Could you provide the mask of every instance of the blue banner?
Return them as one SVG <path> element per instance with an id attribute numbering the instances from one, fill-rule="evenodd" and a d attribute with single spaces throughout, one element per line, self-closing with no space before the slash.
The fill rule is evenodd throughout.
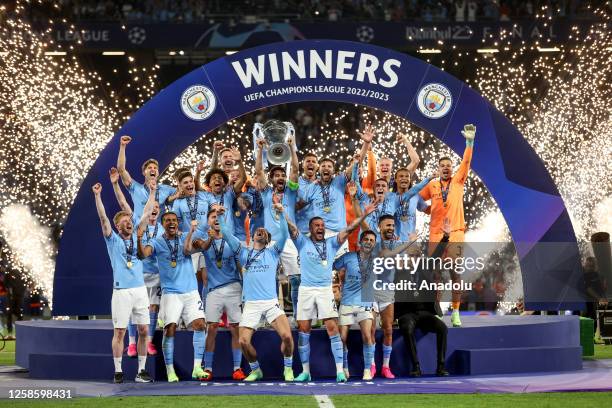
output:
<path id="1" fill-rule="evenodd" d="M 290 41 L 246 50 L 204 65 L 171 84 L 136 112 L 104 149 L 85 179 L 66 222 L 57 259 L 54 290 L 54 315 L 109 314 L 112 289 L 112 274 L 90 186 L 108 179 L 108 169 L 116 164 L 120 135 L 131 135 L 128 169 L 133 176 L 140 175 L 141 163 L 154 156 L 163 170 L 188 146 L 223 123 L 258 109 L 281 104 L 306 101 L 337 101 L 363 105 L 389 112 L 404 118 L 433 135 L 462 156 L 465 146 L 461 131 L 466 123 L 474 123 L 479 131 L 471 167 L 486 185 L 505 217 L 520 257 L 524 282 L 537 282 L 524 287 L 526 302 L 546 300 L 553 303 L 550 309 L 569 301 L 567 284 L 576 271 L 559 267 L 559 259 L 553 259 L 537 251 L 536 244 L 540 242 L 564 242 L 563 257 L 579 262 L 578 250 L 568 213 L 557 189 L 541 160 L 514 126 L 484 98 L 458 79 L 418 59 L 385 48 L 344 41 Z M 109 215 L 118 209 L 109 183 L 104 183 L 103 198 Z M 539 271 L 536 276 L 529 265 L 537 265 Z"/>
<path id="2" fill-rule="evenodd" d="M 572 26 L 577 26 L 580 32 L 586 32 L 594 21 L 562 19 L 547 24 L 533 20 L 510 22 L 448 22 L 440 23 L 406 22 L 371 22 L 303 23 L 299 22 L 285 23 L 266 23 L 229 25 L 225 23 L 207 24 L 133 24 L 124 26 L 119 23 L 80 23 L 74 31 L 64 26 L 57 26 L 52 33 L 53 39 L 60 43 L 76 43 L 79 39 L 87 49 L 129 49 L 138 48 L 161 49 L 184 49 L 205 50 L 209 48 L 226 49 L 246 48 L 275 42 L 310 39 L 332 39 L 353 41 L 397 48 L 411 48 L 439 46 L 438 41 L 443 41 L 445 45 L 470 46 L 483 46 L 483 40 L 490 45 L 504 34 L 517 43 L 539 41 L 543 44 L 558 44 L 571 42 L 570 31 Z"/>

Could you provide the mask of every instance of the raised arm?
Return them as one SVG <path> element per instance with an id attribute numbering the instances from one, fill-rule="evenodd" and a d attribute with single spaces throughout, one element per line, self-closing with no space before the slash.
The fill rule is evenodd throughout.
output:
<path id="1" fill-rule="evenodd" d="M 359 163 L 355 163 L 355 160 L 359 161 L 359 157 L 358 159 L 356 154 L 353 158 L 352 169 L 350 180 L 356 183 L 359 183 Z"/>
<path id="2" fill-rule="evenodd" d="M 94 194 L 97 212 L 101 225 L 103 236 L 106 238 L 110 237 L 112 233 L 112 228 L 109 220 L 106 214 L 104 206 L 101 199 L 101 195 L 102 187 L 100 183 L 96 183 L 92 188 Z"/>
<path id="3" fill-rule="evenodd" d="M 213 150 L 211 167 L 212 169 L 219 168 L 218 161 L 219 152 L 222 148 L 223 150 L 224 145 L 222 141 L 215 141 L 213 145 Z"/>
<path id="4" fill-rule="evenodd" d="M 289 219 L 287 214 L 285 211 L 285 219 L 287 223 L 289 235 L 292 240 L 294 240 L 298 237 L 299 233 L 299 230 L 295 224 L 290 220 Z"/>
<path id="5" fill-rule="evenodd" d="M 200 247 L 199 247 L 201 251 L 207 251 L 210 247 L 211 246 L 213 241 L 214 241 L 214 237 L 210 236 L 207 240 L 199 240 L 202 242 Z"/>
<path id="6" fill-rule="evenodd" d="M 347 184 L 347 189 L 351 198 L 351 202 L 354 213 L 356 218 L 360 218 L 362 214 L 361 205 L 359 199 L 357 198 L 358 182 L 352 181 Z M 364 218 L 360 226 L 363 231 L 372 229 Z"/>
<path id="7" fill-rule="evenodd" d="M 196 191 L 204 191 L 204 189 L 201 183 L 201 175 L 205 167 L 205 161 L 202 160 L 197 163 L 196 170 L 194 178 L 194 180 Z"/>
<path id="8" fill-rule="evenodd" d="M 359 158 L 358 164 L 362 162 L 370 147 L 370 145 L 374 137 L 374 133 L 373 129 L 371 125 L 367 125 L 362 133 L 358 132 L 362 141 L 363 141 L 361 148 L 358 154 Z M 346 168 L 345 173 L 347 180 L 351 178 L 353 171 L 353 167 L 355 164 L 355 160 Z"/>
<path id="9" fill-rule="evenodd" d="M 242 191 L 244 185 L 247 179 L 246 172 L 241 156 L 240 151 L 236 148 L 232 148 L 232 153 L 234 161 L 238 166 L 239 173 L 239 177 L 233 187 L 236 195 L 239 195 Z"/>
<path id="10" fill-rule="evenodd" d="M 292 183 L 298 183 L 299 171 L 299 164 L 296 145 L 295 140 L 292 136 L 287 139 L 291 152 L 291 167 L 289 177 L 289 181 Z"/>
<path id="11" fill-rule="evenodd" d="M 132 215 L 132 210 L 129 205 L 119 185 L 119 179 L 120 177 L 119 172 L 116 167 L 112 167 L 109 172 L 111 184 L 112 184 L 114 193 L 117 200 L 121 209 L 122 210 L 128 212 Z"/>
<path id="12" fill-rule="evenodd" d="M 405 146 L 408 152 L 411 161 L 407 167 L 407 168 L 411 174 L 417 169 L 420 162 L 420 158 L 418 154 L 410 142 L 405 134 L 400 133 L 397 137 L 397 142 Z"/>
<path id="13" fill-rule="evenodd" d="M 126 169 L 126 153 L 125 155 L 126 146 L 131 142 L 131 137 L 126 135 L 120 137 L 120 144 L 117 162 L 117 167 L 120 176 L 125 187 L 131 187 L 132 179 L 129 173 Z"/>
<path id="14" fill-rule="evenodd" d="M 196 221 L 191 223 L 189 231 L 185 239 L 183 250 L 184 255 L 190 255 L 198 251 L 195 249 L 193 244 L 192 237 L 197 228 L 197 219 Z"/>
<path id="15" fill-rule="evenodd" d="M 359 227 L 359 226 L 369 214 L 375 210 L 378 204 L 372 203 L 365 207 L 365 212 L 358 217 L 348 226 L 338 234 L 337 239 L 339 244 L 342 245 L 353 231 Z"/>
<path id="16" fill-rule="evenodd" d="M 139 229 L 137 233 L 137 257 L 140 259 L 144 259 L 152 255 L 153 251 L 153 248 L 149 245 L 143 245 L 142 240 L 144 233 L 144 232 Z"/>
<path id="17" fill-rule="evenodd" d="M 207 251 L 210 247 L 211 246 L 213 241 L 214 241 L 214 237 L 213 236 L 209 234 L 207 238 L 204 238 L 204 235 L 209 233 L 206 231 L 201 230 L 202 235 L 203 236 L 192 240 L 192 245 L 194 249 L 194 251 Z"/>
<path id="18" fill-rule="evenodd" d="M 138 233 L 144 232 L 148 223 L 148 219 L 149 219 L 154 209 L 156 191 L 157 189 L 157 182 L 154 180 L 149 180 L 148 186 L 150 190 L 150 193 L 144 208 L 143 209 L 143 213 L 139 221 L 138 226 Z"/>
<path id="19" fill-rule="evenodd" d="M 267 185 L 267 178 L 264 172 L 263 165 L 263 150 L 266 144 L 265 139 L 258 139 L 257 142 L 258 147 L 256 161 L 255 165 L 256 183 L 256 188 L 260 191 L 264 190 Z"/>
<path id="20" fill-rule="evenodd" d="M 356 189 L 356 193 L 355 195 L 358 200 L 362 201 L 364 197 L 368 197 L 364 193 L 360 183 L 359 178 L 360 158 L 357 153 L 353 158 L 353 164 L 352 177 L 351 175 L 352 180 L 355 184 Z M 364 202 L 365 205 L 369 202 Z M 364 200 L 367 201 L 369 200 Z"/>
<path id="21" fill-rule="evenodd" d="M 427 177 L 420 182 L 411 187 L 409 190 L 404 193 L 402 199 L 407 200 L 417 194 L 426 187 L 431 180 L 439 176 L 439 171 L 435 170 L 433 174 Z"/>
<path id="22" fill-rule="evenodd" d="M 416 242 L 416 237 L 414 240 L 412 239 L 407 242 L 402 244 L 398 246 L 392 250 L 388 249 L 385 249 L 380 252 L 378 256 L 381 257 L 392 257 L 405 251 L 410 247 Z"/>
<path id="23" fill-rule="evenodd" d="M 283 216 L 284 208 L 281 203 L 277 203 L 273 205 L 273 208 L 280 216 L 279 224 L 280 234 L 276 242 L 277 247 L 282 251 L 289 236 L 289 229 L 287 222 L 286 215 Z"/>
<path id="24" fill-rule="evenodd" d="M 163 204 L 171 208 L 173 205 L 174 201 L 185 196 L 182 190 L 180 185 L 179 185 L 174 193 L 167 197 L 166 201 Z M 160 205 L 162 204 L 161 202 Z"/>
<path id="25" fill-rule="evenodd" d="M 230 248 L 233 252 L 237 252 L 241 248 L 241 244 L 239 240 L 233 235 L 233 232 L 229 226 L 225 224 L 224 215 L 224 210 L 218 209 L 217 212 L 219 223 L 221 228 L 221 232 L 223 236 L 223 238 L 228 244 Z"/>
<path id="26" fill-rule="evenodd" d="M 374 153 L 371 148 L 371 144 L 368 150 L 367 155 L 367 176 L 363 180 L 361 185 L 363 190 L 368 194 L 373 192 L 375 181 L 377 177 L 376 170 L 376 157 Z"/>
<path id="27" fill-rule="evenodd" d="M 476 126 L 471 124 L 465 124 L 462 134 L 466 140 L 466 146 L 460 166 L 454 178 L 455 179 L 462 184 L 464 184 L 467 178 L 470 168 L 473 151 L 474 142 L 476 131 Z"/>

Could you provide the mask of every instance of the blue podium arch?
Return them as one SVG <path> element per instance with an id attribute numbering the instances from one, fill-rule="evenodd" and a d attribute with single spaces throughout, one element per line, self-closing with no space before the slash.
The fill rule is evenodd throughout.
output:
<path id="1" fill-rule="evenodd" d="M 465 141 L 460 133 L 465 123 L 475 123 L 478 131 L 472 165 L 498 204 L 510 229 L 520 259 L 526 302 L 535 307 L 557 308 L 579 300 L 572 294 L 576 286 L 576 271 L 566 264 L 579 264 L 578 246 L 567 210 L 553 181 L 542 162 L 517 129 L 493 105 L 462 81 L 418 59 L 387 49 L 359 43 L 340 41 L 293 41 L 252 48 L 214 61 L 191 72 L 164 89 L 131 117 L 103 150 L 84 180 L 66 221 L 57 257 L 54 284 L 53 315 L 80 315 L 109 314 L 112 289 L 112 274 L 90 187 L 98 181 L 103 183 L 103 200 L 109 215 L 118 209 L 108 179 L 108 169 L 115 165 L 120 135 L 129 134 L 133 138 L 128 151 L 128 171 L 138 179 L 140 175 L 140 164 L 154 156 L 163 170 L 188 146 L 223 123 L 257 109 L 287 103 L 307 101 L 334 101 L 358 104 L 386 111 L 404 118 L 433 135 L 462 156 Z M 546 243 L 563 244 L 558 257 L 552 257 L 537 248 Z"/>

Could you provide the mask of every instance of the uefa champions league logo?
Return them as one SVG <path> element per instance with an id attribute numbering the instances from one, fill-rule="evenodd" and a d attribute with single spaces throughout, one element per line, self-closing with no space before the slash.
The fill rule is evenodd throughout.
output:
<path id="1" fill-rule="evenodd" d="M 201 85 L 194 85 L 185 90 L 182 95 L 180 100 L 181 108 L 184 114 L 191 119 L 198 121 L 207 119 L 214 113 L 216 106 L 216 99 L 212 91 L 208 87 Z"/>
<path id="2" fill-rule="evenodd" d="M 362 42 L 368 43 L 372 41 L 374 37 L 374 30 L 372 27 L 363 25 L 356 30 L 356 36 L 359 41 Z"/>
<path id="3" fill-rule="evenodd" d="M 134 27 L 129 30 L 128 34 L 128 38 L 131 43 L 135 45 L 139 45 L 143 43 L 146 39 L 146 32 L 144 28 L 138 27 Z"/>
<path id="4" fill-rule="evenodd" d="M 449 111 L 452 105 L 452 97 L 450 91 L 443 85 L 436 83 L 430 83 L 421 88 L 417 97 L 417 105 L 420 112 L 425 116 L 431 119 L 438 119 L 444 117 Z"/>

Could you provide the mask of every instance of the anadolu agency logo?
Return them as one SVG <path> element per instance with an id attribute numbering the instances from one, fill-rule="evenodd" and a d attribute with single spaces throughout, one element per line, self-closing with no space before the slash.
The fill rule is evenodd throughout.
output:
<path id="1" fill-rule="evenodd" d="M 184 114 L 191 119 L 198 121 L 207 119 L 214 113 L 216 106 L 216 99 L 212 90 L 205 86 L 201 85 L 193 85 L 185 90 L 182 95 L 180 100 L 181 108 Z"/>
<path id="2" fill-rule="evenodd" d="M 441 118 L 448 113 L 452 105 L 452 97 L 450 91 L 443 85 L 436 83 L 430 83 L 421 88 L 417 97 L 417 105 L 420 112 L 425 116 L 431 119 L 436 119 Z"/>

